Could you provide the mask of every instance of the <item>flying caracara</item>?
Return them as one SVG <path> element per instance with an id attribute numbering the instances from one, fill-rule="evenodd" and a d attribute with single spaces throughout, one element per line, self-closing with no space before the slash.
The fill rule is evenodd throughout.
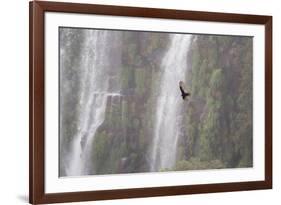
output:
<path id="1" fill-rule="evenodd" d="M 181 93 L 181 97 L 182 95 L 183 100 L 187 100 L 187 96 L 188 96 L 191 94 L 185 91 L 185 90 L 183 81 L 181 81 L 179 82 L 179 86 Z"/>

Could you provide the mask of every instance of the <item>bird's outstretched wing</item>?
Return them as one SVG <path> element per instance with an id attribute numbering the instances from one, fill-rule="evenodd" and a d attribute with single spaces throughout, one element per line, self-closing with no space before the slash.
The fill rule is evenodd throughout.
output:
<path id="1" fill-rule="evenodd" d="M 180 86 L 181 94 L 183 95 L 185 92 L 182 86 Z"/>

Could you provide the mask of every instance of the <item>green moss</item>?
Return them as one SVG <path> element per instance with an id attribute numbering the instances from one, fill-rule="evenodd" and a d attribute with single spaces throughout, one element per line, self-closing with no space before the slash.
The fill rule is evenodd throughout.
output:
<path id="1" fill-rule="evenodd" d="M 192 158 L 188 161 L 179 161 L 174 169 L 179 171 L 182 170 L 195 170 L 212 169 L 220 169 L 225 167 L 225 166 L 220 160 L 202 161 L 200 159 L 196 158 Z"/>
<path id="2" fill-rule="evenodd" d="M 147 86 L 146 83 L 146 72 L 145 68 L 141 69 L 136 69 L 134 75 L 135 73 L 136 87 L 136 95 L 141 96 L 143 96 L 144 95 L 147 88 L 145 87 Z"/>

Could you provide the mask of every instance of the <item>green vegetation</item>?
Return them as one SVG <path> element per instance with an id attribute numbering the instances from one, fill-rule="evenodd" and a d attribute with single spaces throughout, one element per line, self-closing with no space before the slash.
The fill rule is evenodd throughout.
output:
<path id="1" fill-rule="evenodd" d="M 190 103 L 186 107 L 186 123 L 185 136 L 182 140 L 181 144 L 187 144 L 184 148 L 184 155 L 180 154 L 174 170 L 208 169 L 217 168 L 251 167 L 253 163 L 252 154 L 252 41 L 250 37 L 205 36 L 201 35 L 193 39 L 189 56 L 189 72 L 186 80 L 192 94 L 190 99 Z"/>

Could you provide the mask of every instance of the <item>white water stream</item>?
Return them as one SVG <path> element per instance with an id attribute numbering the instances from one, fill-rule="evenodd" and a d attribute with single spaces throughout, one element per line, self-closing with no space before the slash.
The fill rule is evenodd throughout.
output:
<path id="1" fill-rule="evenodd" d="M 79 62 L 80 60 L 79 68 L 77 68 L 81 73 L 80 87 L 79 106 L 78 128 L 72 144 L 71 153 L 69 159 L 69 164 L 66 170 L 66 176 L 74 176 L 87 175 L 91 172 L 90 168 L 92 164 L 91 159 L 91 154 L 93 147 L 93 142 L 97 129 L 104 121 L 107 102 L 109 96 L 120 96 L 119 90 L 120 90 L 116 82 L 116 78 L 118 78 L 118 60 L 122 58 L 118 54 L 119 51 L 113 47 L 119 41 L 113 41 L 118 39 L 118 34 L 111 34 L 107 31 L 102 31 L 88 30 L 84 32 L 84 44 L 80 53 Z M 112 64 L 116 66 L 115 73 L 110 73 Z M 114 63 L 110 54 L 114 54 L 114 58 L 117 59 Z M 115 86 L 109 86 L 113 84 Z"/>
<path id="2" fill-rule="evenodd" d="M 162 74 L 159 86 L 160 86 L 159 95 L 157 98 L 153 139 L 150 160 L 150 171 L 158 171 L 167 168 L 171 168 L 175 162 L 177 151 L 177 143 L 181 133 L 180 131 L 182 120 L 182 115 L 181 113 L 184 101 L 182 100 L 178 85 L 180 81 L 184 80 L 187 68 L 187 55 L 190 43 L 191 37 L 190 35 L 174 34 L 171 36 L 170 45 L 163 57 L 161 64 Z"/>

